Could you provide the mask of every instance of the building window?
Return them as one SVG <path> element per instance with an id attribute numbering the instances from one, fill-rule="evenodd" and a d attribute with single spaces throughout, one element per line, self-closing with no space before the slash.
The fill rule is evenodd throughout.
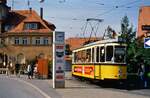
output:
<path id="1" fill-rule="evenodd" d="M 48 45 L 48 38 L 44 38 L 43 40 L 44 44 L 43 42 L 44 45 Z"/>
<path id="2" fill-rule="evenodd" d="M 38 23 L 25 23 L 25 28 L 24 26 L 25 30 L 34 30 L 38 29 Z"/>
<path id="3" fill-rule="evenodd" d="M 22 43 L 23 45 L 27 45 L 27 38 L 26 37 L 22 39 Z"/>
<path id="4" fill-rule="evenodd" d="M 15 38 L 15 44 L 18 45 L 19 45 L 19 38 Z"/>
<path id="5" fill-rule="evenodd" d="M 11 30 L 12 26 L 13 25 L 5 25 L 4 30 L 7 31 Z"/>
<path id="6" fill-rule="evenodd" d="M 35 43 L 36 45 L 40 45 L 40 38 L 36 38 Z"/>

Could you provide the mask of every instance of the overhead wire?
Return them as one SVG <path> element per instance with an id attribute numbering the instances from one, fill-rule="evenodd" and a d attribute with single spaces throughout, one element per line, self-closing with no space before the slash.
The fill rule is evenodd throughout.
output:
<path id="1" fill-rule="evenodd" d="M 117 9 L 122 8 L 128 5 L 128 6 L 142 1 L 143 0 L 134 0 L 136 1 L 129 2 L 124 4 L 113 6 L 114 7 L 102 13 L 97 15 L 96 17 L 101 16 L 108 14 L 113 11 Z M 104 3 L 104 5 L 105 5 L 105 4 Z"/>
<path id="2" fill-rule="evenodd" d="M 136 1 L 129 2 L 125 4 L 113 6 L 114 7 L 96 16 L 100 16 L 108 14 L 113 11 L 119 8 L 125 7 L 125 6 L 134 4 L 140 1 L 141 0 L 134 0 Z M 92 35 L 91 35 L 94 31 L 94 29 L 91 24 L 90 22 L 90 25 L 92 29 L 92 30 L 90 34 L 90 39 Z M 99 28 L 96 28 L 96 32 L 98 29 Z M 103 5 L 105 4 L 100 4 Z M 84 31 L 84 33 L 85 33 L 85 32 Z M 95 35 L 96 37 L 96 34 Z"/>

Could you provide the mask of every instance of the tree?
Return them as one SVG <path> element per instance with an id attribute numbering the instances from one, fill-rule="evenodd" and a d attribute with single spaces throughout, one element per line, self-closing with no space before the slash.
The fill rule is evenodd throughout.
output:
<path id="1" fill-rule="evenodd" d="M 121 30 L 120 34 L 121 32 L 121 37 L 125 39 L 126 43 L 128 44 L 132 43 L 135 39 L 136 31 L 133 31 L 133 27 L 132 23 L 130 27 L 129 22 L 129 20 L 127 16 L 124 16 L 121 21 Z"/>
<path id="2" fill-rule="evenodd" d="M 149 49 L 145 49 L 144 46 L 143 39 L 141 38 L 136 38 L 135 33 L 136 35 L 136 31 L 133 31 L 133 26 L 131 25 L 130 27 L 129 22 L 129 20 L 127 16 L 124 16 L 121 21 L 121 37 L 125 39 L 126 40 L 127 48 L 127 58 L 128 72 L 131 73 L 129 72 L 133 73 L 137 73 L 138 71 L 138 69 L 141 63 L 142 63 L 148 68 L 149 68 L 148 70 L 150 71 L 150 53 Z"/>
<path id="3" fill-rule="evenodd" d="M 127 16 L 124 16 L 121 21 L 121 33 L 120 31 L 121 35 L 121 38 L 125 40 L 125 42 L 127 45 L 127 51 L 126 52 L 127 58 L 128 72 L 135 72 L 137 70 L 137 66 L 135 65 L 137 64 L 136 61 L 137 63 L 136 54 L 137 50 L 135 49 L 137 49 L 135 34 L 136 36 L 136 31 L 133 30 L 133 25 L 130 26 L 129 24 L 129 20 Z"/>
<path id="4" fill-rule="evenodd" d="M 113 29 L 109 26 L 108 26 L 105 32 L 107 34 L 105 35 L 104 36 L 104 40 L 105 38 L 114 39 L 116 35 L 116 33 L 114 29 Z"/>

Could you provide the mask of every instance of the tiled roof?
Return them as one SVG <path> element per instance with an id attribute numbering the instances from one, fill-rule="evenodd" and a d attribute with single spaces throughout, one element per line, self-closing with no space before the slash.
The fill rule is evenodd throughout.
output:
<path id="1" fill-rule="evenodd" d="M 38 32 L 42 33 L 51 32 L 55 30 L 55 25 L 51 23 L 49 23 L 46 21 L 42 19 L 41 18 L 34 10 L 13 10 L 15 11 L 11 11 L 8 16 L 5 22 L 5 24 L 7 24 L 13 26 L 12 29 L 11 29 L 7 32 L 11 33 L 12 32 L 18 33 L 25 32 Z M 33 22 L 35 22 L 40 24 L 40 25 L 39 29 L 35 30 L 25 30 L 24 28 L 24 24 L 28 22 L 28 23 Z"/>
<path id="2" fill-rule="evenodd" d="M 71 51 L 82 46 L 84 46 L 82 45 L 90 39 L 90 41 L 99 40 L 103 39 L 101 38 L 94 38 L 96 37 L 89 38 L 85 38 L 73 37 L 74 38 L 69 38 L 65 40 L 65 44 L 69 44 L 70 45 L 70 49 Z"/>

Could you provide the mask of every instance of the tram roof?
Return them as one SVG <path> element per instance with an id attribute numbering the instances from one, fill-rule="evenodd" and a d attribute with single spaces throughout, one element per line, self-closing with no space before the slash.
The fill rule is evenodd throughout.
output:
<path id="1" fill-rule="evenodd" d="M 83 46 L 90 46 L 99 44 L 112 43 L 117 43 L 118 42 L 118 38 L 116 39 L 110 39 L 102 40 L 90 43 L 86 45 Z"/>
<path id="2" fill-rule="evenodd" d="M 82 48 L 91 46 L 101 44 L 105 44 L 114 43 L 118 43 L 118 41 L 119 43 L 118 38 L 114 39 L 107 39 L 94 42 L 87 44 L 79 48 L 73 50 L 77 50 Z"/>

